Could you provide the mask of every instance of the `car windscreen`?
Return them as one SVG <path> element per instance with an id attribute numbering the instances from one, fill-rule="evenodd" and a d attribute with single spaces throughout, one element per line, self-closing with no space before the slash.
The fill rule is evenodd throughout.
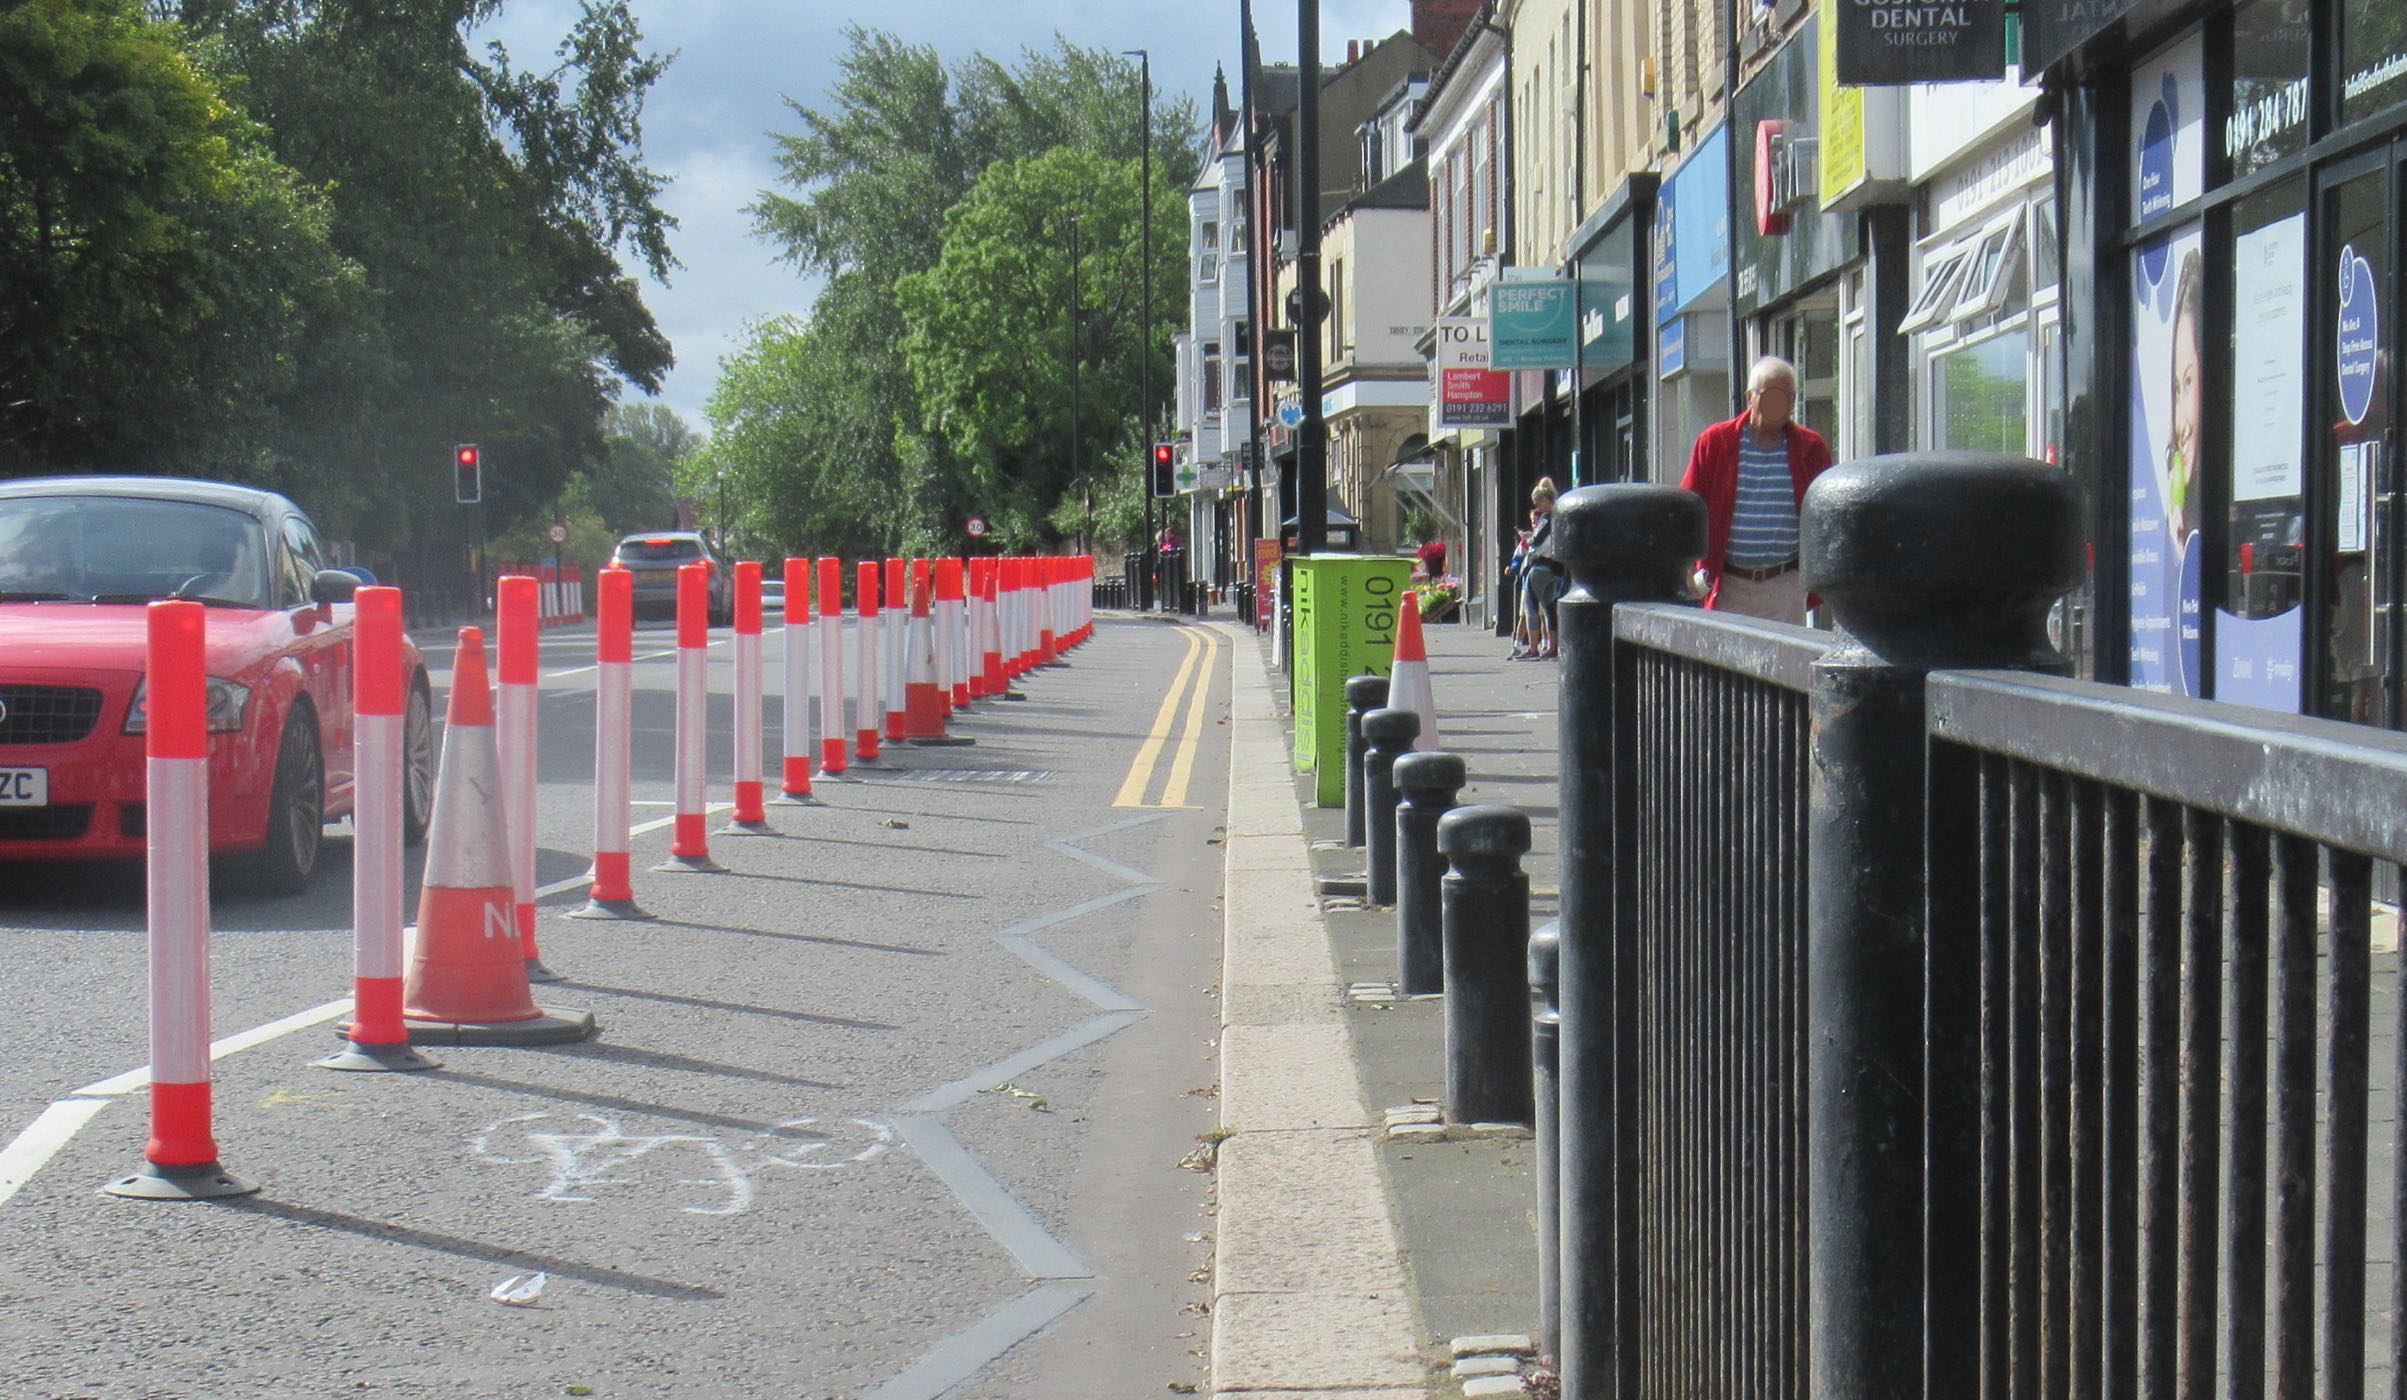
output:
<path id="1" fill-rule="evenodd" d="M 267 543 L 262 523 L 243 511 L 204 503 L 112 496 L 27 496 L 0 498 L 0 601 L 142 601 L 182 596 L 262 609 L 272 605 Z"/>
<path id="2" fill-rule="evenodd" d="M 661 538 L 623 540 L 616 551 L 620 562 L 629 564 L 679 561 L 699 559 L 704 555 L 700 542 L 692 539 Z"/>

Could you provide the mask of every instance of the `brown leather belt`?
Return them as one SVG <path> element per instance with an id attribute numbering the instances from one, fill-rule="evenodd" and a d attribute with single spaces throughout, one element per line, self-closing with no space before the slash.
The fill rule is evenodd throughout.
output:
<path id="1" fill-rule="evenodd" d="M 1777 578 L 1799 567 L 1799 560 L 1792 559 L 1779 565 L 1756 569 L 1725 565 L 1724 574 L 1754 582 L 1762 582 Z"/>

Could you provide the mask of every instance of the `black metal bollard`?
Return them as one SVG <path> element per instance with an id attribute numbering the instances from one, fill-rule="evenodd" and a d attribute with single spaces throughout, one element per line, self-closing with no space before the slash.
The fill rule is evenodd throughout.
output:
<path id="1" fill-rule="evenodd" d="M 1365 845 L 1363 773 L 1364 742 L 1361 730 L 1362 717 L 1385 706 L 1389 682 L 1385 676 L 1364 675 L 1349 678 L 1344 686 L 1347 700 L 1344 803 L 1345 844 L 1348 848 L 1357 849 Z"/>
<path id="2" fill-rule="evenodd" d="M 1813 666 L 1809 702 L 1814 780 L 1808 819 L 1806 1079 L 1809 1375 L 1812 1393 L 1875 1400 L 1977 1392 L 1973 1347 L 1925 1357 L 1925 1338 L 1966 1338 L 1979 1332 L 1978 948 L 1933 946 L 1926 937 L 1926 894 L 1979 883 L 1978 871 L 1925 872 L 1926 804 L 1926 680 L 1939 668 L 2065 670 L 2045 635 L 2049 606 L 2082 577 L 2079 495 L 2065 474 L 2036 461 L 1987 454 L 1930 453 L 1869 458 L 1827 471 L 1808 492 L 1801 520 L 1804 582 L 1834 607 L 1838 644 Z"/>
<path id="3" fill-rule="evenodd" d="M 1560 920 L 1551 920 L 1538 928 L 1529 941 L 1528 982 L 1540 1005 L 1533 1018 L 1531 1042 L 1534 1090 L 1540 1321 L 1542 1355 L 1559 1359 L 1561 1355 L 1561 1280 L 1559 1052 L 1561 1018 L 1558 997 Z"/>
<path id="4" fill-rule="evenodd" d="M 1559 977 L 1558 1258 L 1566 1263 L 1558 1283 L 1560 1373 L 1566 1400 L 1595 1400 L 1636 1393 L 1637 1287 L 1643 1262 L 1636 1251 L 1637 1138 L 1617 1130 L 1616 1103 L 1629 1103 L 1636 1049 L 1634 965 L 1613 937 L 1619 906 L 1635 897 L 1614 884 L 1614 804 L 1634 804 L 1614 769 L 1615 710 L 1611 611 L 1618 602 L 1672 602 L 1684 596 L 1690 568 L 1707 548 L 1703 501 L 1673 486 L 1631 483 L 1580 488 L 1561 497 L 1554 522 L 1557 556 L 1572 577 L 1559 606 L 1560 689 L 1559 772 L 1582 780 L 1561 783 L 1562 903 Z"/>
<path id="5" fill-rule="evenodd" d="M 1363 769 L 1367 903 L 1374 907 L 1389 907 L 1396 903 L 1396 791 L 1393 780 L 1393 765 L 1410 751 L 1419 730 L 1419 717 L 1415 712 L 1382 708 L 1367 713 L 1362 722 L 1365 750 Z"/>
<path id="6" fill-rule="evenodd" d="M 1445 987 L 1446 1112 L 1452 1122 L 1533 1123 L 1532 1022 L 1528 990 L 1529 886 L 1519 862 L 1532 843 L 1528 816 L 1512 806 L 1479 805 L 1454 809 L 1439 821 L 1437 842 L 1452 867 L 1443 880 Z"/>
<path id="7" fill-rule="evenodd" d="M 1441 886 L 1445 867 L 1435 839 L 1439 820 L 1454 807 L 1468 776 L 1463 758 L 1440 751 L 1409 752 L 1394 762 L 1391 779 L 1399 797 L 1395 818 L 1396 901 L 1398 938 L 1398 991 L 1407 996 L 1436 994 L 1444 989 Z"/>

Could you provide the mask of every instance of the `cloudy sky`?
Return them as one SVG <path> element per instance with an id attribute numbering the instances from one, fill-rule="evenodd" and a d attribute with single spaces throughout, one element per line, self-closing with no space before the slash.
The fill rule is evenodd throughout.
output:
<path id="1" fill-rule="evenodd" d="M 1235 98 L 1238 0 L 733 0 L 634 0 L 647 47 L 679 55 L 652 93 L 645 112 L 646 158 L 672 181 L 663 203 L 681 224 L 672 245 L 682 265 L 666 288 L 647 282 L 647 301 L 674 344 L 679 365 L 666 382 L 664 400 L 698 429 L 706 427 L 705 409 L 722 357 L 738 347 L 748 321 L 806 309 L 815 288 L 753 238 L 743 208 L 774 181 L 771 135 L 795 130 L 785 97 L 815 106 L 826 97 L 846 24 L 856 21 L 935 48 L 950 61 L 981 51 L 1011 61 L 1028 48 L 1050 49 L 1057 32 L 1086 47 L 1150 51 L 1158 96 L 1190 95 L 1205 105 L 1215 64 L 1226 65 Z M 520 67 L 541 67 L 577 14 L 576 0 L 509 0 L 500 16 L 476 37 L 503 41 Z M 1408 0 L 1321 0 L 1323 61 L 1341 59 L 1347 39 L 1381 37 L 1409 25 Z M 1256 0 L 1256 19 L 1267 62 L 1292 62 L 1297 51 L 1295 0 Z"/>

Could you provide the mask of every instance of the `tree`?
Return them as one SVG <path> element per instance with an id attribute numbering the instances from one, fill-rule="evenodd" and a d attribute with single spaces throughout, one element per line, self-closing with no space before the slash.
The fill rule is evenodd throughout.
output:
<path id="1" fill-rule="evenodd" d="M 129 0 L 55 0 L 0 9 L 0 471 L 119 469 L 208 471 L 244 479 L 256 473 L 265 407 L 292 389 L 311 323 L 358 305 L 359 269 L 334 252 L 323 200 L 267 152 L 264 131 L 229 104 L 219 83 L 183 48 L 176 28 L 145 19 Z"/>
<path id="2" fill-rule="evenodd" d="M 674 489 L 679 467 L 700 448 L 702 439 L 672 408 L 658 403 L 614 404 L 607 417 L 605 448 L 598 460 L 581 475 L 580 482 L 600 519 L 613 535 L 668 527 L 675 519 Z"/>
<path id="3" fill-rule="evenodd" d="M 752 506 L 789 538 L 879 536 L 889 548 L 956 548 L 967 515 L 986 514 L 1019 546 L 1043 537 L 1065 473 L 1020 474 L 1036 458 L 1037 426 L 1009 427 L 1000 412 L 964 414 L 963 387 L 940 384 L 947 365 L 1002 367 L 1016 383 L 997 394 L 1035 411 L 1047 372 L 1056 377 L 1061 399 L 1043 412 L 1066 424 L 1066 363 L 1049 351 L 1062 337 L 1039 339 L 1034 311 L 1016 305 L 1010 325 L 945 316 L 924 300 L 914 320 L 900 301 L 902 285 L 953 260 L 956 280 L 973 278 L 979 258 L 996 270 L 1025 260 L 999 246 L 954 254 L 947 212 L 971 197 L 995 167 L 1070 150 L 1113 167 L 1135 161 L 1141 141 L 1135 64 L 1058 38 L 1053 52 L 1024 52 L 1016 69 L 977 55 L 949 74 L 934 50 L 855 26 L 830 100 L 817 109 L 789 99 L 801 130 L 777 139 L 782 190 L 765 191 L 752 207 L 758 232 L 799 268 L 829 279 L 806 322 L 765 325 L 729 368 L 713 401 L 714 446 L 744 459 L 769 424 L 796 434 L 813 451 L 808 468 L 761 463 L 758 478 L 737 467 L 734 489 L 749 496 L 748 480 L 786 484 L 798 473 L 810 479 L 802 494 Z M 1183 183 L 1202 153 L 1192 103 L 1183 99 L 1154 104 L 1158 211 L 1183 210 Z M 1123 315 L 1115 332 L 1090 323 L 1086 351 L 1098 367 L 1117 352 L 1134 369 L 1133 321 Z M 1098 442 L 1114 436 L 1113 418 L 1131 416 L 1134 397 L 1102 401 L 1088 420 Z M 1173 216 L 1157 248 L 1183 263 L 1184 225 Z M 929 328 L 915 363 L 894 331 L 898 323 Z M 808 392 L 822 399 L 773 404 L 753 396 Z M 1041 234 L 1063 262 L 1058 225 Z M 1165 347 L 1178 305 L 1156 325 Z M 1041 273 L 1032 260 L 1022 271 L 1032 286 Z M 823 363 L 799 363 L 803 346 Z"/>
<path id="4" fill-rule="evenodd" d="M 1069 445 L 1075 431 L 1089 467 L 1123 457 L 1111 450 L 1132 436 L 1138 418 L 1140 295 L 1140 169 L 1138 164 L 1063 145 L 1037 157 L 997 161 L 945 219 L 942 253 L 934 268 L 902 278 L 896 290 L 906 329 L 902 344 L 919 401 L 919 432 L 942 441 L 955 468 L 947 498 L 982 507 L 1008 547 L 1035 544 L 1051 533 L 1048 519 L 1073 482 Z M 1156 189 L 1152 318 L 1161 327 L 1175 326 L 1184 302 L 1185 204 Z M 1073 271 L 1067 222 L 1078 219 L 1080 326 L 1069 325 Z M 1156 383 L 1170 385 L 1172 367 L 1158 336 L 1152 353 Z M 1079 417 L 1070 418 L 1072 362 L 1080 376 Z"/>

